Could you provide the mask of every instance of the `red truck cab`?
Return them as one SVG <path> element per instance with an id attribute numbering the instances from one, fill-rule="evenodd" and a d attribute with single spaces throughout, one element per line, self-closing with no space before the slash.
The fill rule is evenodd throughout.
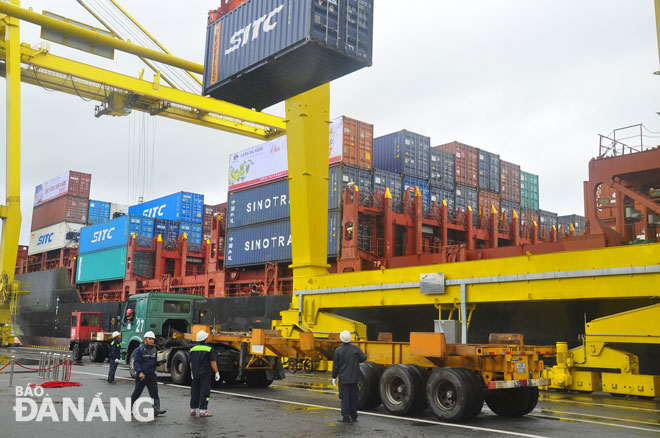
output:
<path id="1" fill-rule="evenodd" d="M 104 331 L 100 326 L 102 312 L 72 312 L 70 339 L 72 341 L 88 341 L 99 332 Z"/>

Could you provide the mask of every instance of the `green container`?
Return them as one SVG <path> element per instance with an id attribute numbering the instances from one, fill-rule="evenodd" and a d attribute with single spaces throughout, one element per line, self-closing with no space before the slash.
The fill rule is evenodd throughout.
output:
<path id="1" fill-rule="evenodd" d="M 125 275 L 127 252 L 127 247 L 119 247 L 117 248 L 79 255 L 78 258 L 76 278 L 76 283 L 84 283 L 119 279 L 123 279 Z"/>
<path id="2" fill-rule="evenodd" d="M 134 253 L 133 270 L 133 274 L 143 277 L 148 278 L 153 278 L 153 254 L 151 253 L 137 251 Z"/>
<path id="3" fill-rule="evenodd" d="M 538 176 L 527 172 L 521 171 L 521 209 L 537 211 L 539 210 L 539 187 Z"/>

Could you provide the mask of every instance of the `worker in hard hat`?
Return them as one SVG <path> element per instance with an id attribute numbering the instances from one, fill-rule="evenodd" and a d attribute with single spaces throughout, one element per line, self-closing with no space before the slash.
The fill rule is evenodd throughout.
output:
<path id="1" fill-rule="evenodd" d="M 126 310 L 126 322 L 127 326 L 126 329 L 128 330 L 132 330 L 132 325 L 134 318 L 134 310 L 130 308 Z"/>
<path id="2" fill-rule="evenodd" d="M 112 333 L 112 339 L 109 345 L 109 373 L 107 379 L 108 383 L 115 384 L 115 373 L 117 368 L 120 361 L 120 355 L 121 333 L 117 331 Z"/>
<path id="3" fill-rule="evenodd" d="M 217 367 L 216 358 L 216 354 L 214 348 L 207 343 L 209 334 L 201 329 L 196 336 L 197 345 L 193 346 L 190 350 L 190 365 L 192 381 L 191 388 L 190 416 L 195 416 L 199 407 L 199 417 L 210 417 L 213 415 L 207 411 L 211 388 L 212 371 L 214 373 L 215 381 L 220 381 L 220 375 Z"/>
<path id="4" fill-rule="evenodd" d="M 339 379 L 339 397 L 341 400 L 341 412 L 342 418 L 338 421 L 346 423 L 352 421 L 357 421 L 358 390 L 359 368 L 359 364 L 365 361 L 367 357 L 363 351 L 357 346 L 350 343 L 351 339 L 351 334 L 347 329 L 340 333 L 340 339 L 343 344 L 335 350 L 333 358 L 332 383 L 337 387 L 337 379 Z"/>
<path id="5" fill-rule="evenodd" d="M 155 345 L 155 334 L 151 331 L 144 333 L 144 343 L 137 348 L 134 353 L 135 388 L 131 397 L 131 406 L 139 398 L 146 386 L 150 396 L 153 400 L 154 404 L 154 414 L 157 416 L 165 413 L 167 410 L 161 410 L 156 375 L 156 368 L 158 364 L 157 355 L 157 348 Z"/>

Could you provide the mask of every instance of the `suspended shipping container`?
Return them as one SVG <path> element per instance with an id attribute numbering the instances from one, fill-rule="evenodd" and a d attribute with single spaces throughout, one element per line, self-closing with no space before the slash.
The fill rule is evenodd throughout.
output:
<path id="1" fill-rule="evenodd" d="M 133 206 L 129 207 L 129 215 L 142 216 L 151 218 L 202 223 L 204 210 L 204 195 L 187 192 L 180 192 Z"/>
<path id="2" fill-rule="evenodd" d="M 455 186 L 455 156 L 453 153 L 431 148 L 430 153 L 430 165 L 429 182 L 431 186 L 446 190 L 454 190 Z"/>
<path id="3" fill-rule="evenodd" d="M 129 216 L 124 216 L 113 220 L 100 223 L 82 228 L 80 238 L 79 254 L 84 254 L 118 247 L 127 245 L 129 234 Z"/>
<path id="4" fill-rule="evenodd" d="M 83 283 L 123 279 L 125 276 L 127 247 L 123 246 L 115 248 L 83 254 L 79 254 L 77 264 L 76 283 Z"/>
<path id="5" fill-rule="evenodd" d="M 502 201 L 508 201 L 519 204 L 521 201 L 521 175 L 520 166 L 516 164 L 501 160 L 500 163 L 501 170 L 500 171 L 501 176 L 500 193 Z"/>
<path id="6" fill-rule="evenodd" d="M 75 196 L 65 195 L 34 207 L 32 215 L 31 232 L 54 224 L 64 222 L 86 224 L 89 205 L 89 199 Z"/>
<path id="7" fill-rule="evenodd" d="M 479 172 L 478 163 L 478 149 L 474 147 L 456 141 L 449 143 L 434 147 L 436 149 L 452 153 L 455 157 L 455 184 L 477 188 L 479 180 L 478 177 Z"/>
<path id="8" fill-rule="evenodd" d="M 291 233 L 290 220 L 286 219 L 280 221 L 229 229 L 226 236 L 225 255 L 225 267 L 237 267 L 263 264 L 267 262 L 290 262 L 292 258 L 291 247 Z M 329 257 L 337 257 L 339 253 L 339 246 L 341 239 L 341 225 L 339 211 L 333 211 L 328 214 L 327 252 Z"/>
<path id="9" fill-rule="evenodd" d="M 430 137 L 425 136 L 408 131 L 403 130 L 383 136 L 374 139 L 374 167 L 380 169 L 413 177 L 424 179 L 429 179 L 430 163 Z"/>
<path id="10" fill-rule="evenodd" d="M 89 200 L 89 206 L 87 224 L 91 225 L 106 221 L 111 219 L 111 204 L 108 202 L 99 201 L 95 200 Z"/>
<path id="11" fill-rule="evenodd" d="M 478 155 L 479 159 L 478 163 L 479 173 L 479 189 L 484 190 L 499 194 L 500 190 L 500 159 L 499 155 L 483 150 L 479 150 Z"/>
<path id="12" fill-rule="evenodd" d="M 78 247 L 80 236 L 80 232 L 83 225 L 63 222 L 38 230 L 32 231 L 30 235 L 30 241 L 27 255 L 32 255 L 68 247 Z"/>
<path id="13" fill-rule="evenodd" d="M 527 172 L 521 171 L 521 206 L 523 209 L 539 211 L 539 183 L 538 176 Z"/>
<path id="14" fill-rule="evenodd" d="M 431 195 L 430 188 L 428 180 L 404 176 L 402 181 L 404 193 L 406 192 L 409 187 L 417 187 L 421 193 L 423 206 L 423 211 L 428 211 L 429 207 L 430 209 Z M 411 199 L 414 199 L 415 196 L 414 189 L 411 193 Z"/>
<path id="15" fill-rule="evenodd" d="M 62 196 L 66 195 L 84 198 L 89 198 L 91 182 L 91 174 L 84 173 L 73 171 L 67 171 L 65 173 L 36 186 L 35 189 L 34 206 L 37 206 Z"/>
<path id="16" fill-rule="evenodd" d="M 207 26 L 203 90 L 206 95 L 246 107 L 260 110 L 372 64 L 373 26 L 373 0 L 345 0 L 341 1 L 293 0 L 277 1 L 249 0 Z"/>

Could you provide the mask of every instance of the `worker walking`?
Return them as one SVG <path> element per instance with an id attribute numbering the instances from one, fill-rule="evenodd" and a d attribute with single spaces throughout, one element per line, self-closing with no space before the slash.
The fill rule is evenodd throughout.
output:
<path id="1" fill-rule="evenodd" d="M 341 400 L 341 412 L 342 418 L 338 421 L 343 422 L 357 421 L 359 364 L 365 361 L 367 357 L 363 351 L 357 346 L 350 343 L 351 339 L 351 334 L 347 329 L 340 333 L 340 339 L 343 343 L 340 347 L 335 350 L 333 358 L 332 383 L 337 387 L 337 377 L 339 380 L 339 397 Z"/>
<path id="2" fill-rule="evenodd" d="M 135 350 L 134 354 L 135 388 L 131 397 L 131 407 L 142 393 L 146 385 L 150 396 L 153 400 L 154 404 L 154 414 L 157 416 L 166 413 L 166 410 L 161 410 L 156 376 L 157 356 L 157 349 L 155 345 L 155 334 L 151 331 L 147 331 L 144 336 L 144 343 Z"/>
<path id="3" fill-rule="evenodd" d="M 121 336 L 120 332 L 116 331 L 112 335 L 112 340 L 109 345 L 109 371 L 107 381 L 112 384 L 115 383 L 115 373 L 117 368 L 120 361 L 120 342 Z"/>
<path id="4" fill-rule="evenodd" d="M 212 370 L 215 374 L 215 381 L 219 381 L 220 377 L 217 366 L 215 350 L 205 342 L 208 338 L 209 334 L 202 330 L 197 333 L 196 340 L 199 344 L 194 346 L 190 349 L 190 365 L 192 381 L 191 388 L 190 416 L 195 416 L 199 407 L 199 417 L 210 417 L 213 415 L 207 411 L 211 388 Z"/>

